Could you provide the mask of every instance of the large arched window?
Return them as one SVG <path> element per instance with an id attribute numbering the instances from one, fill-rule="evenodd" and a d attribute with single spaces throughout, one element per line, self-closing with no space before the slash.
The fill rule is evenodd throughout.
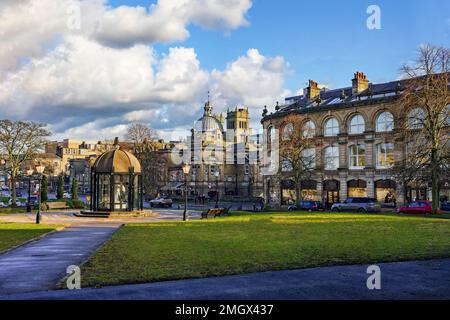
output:
<path id="1" fill-rule="evenodd" d="M 410 129 L 419 129 L 423 128 L 423 121 L 425 120 L 426 116 L 424 109 L 420 108 L 414 108 L 408 112 L 407 122 L 409 130 Z"/>
<path id="2" fill-rule="evenodd" d="M 376 164 L 377 168 L 389 168 L 393 166 L 394 164 L 394 145 L 391 143 L 381 143 L 376 145 Z"/>
<path id="3" fill-rule="evenodd" d="M 337 170 L 339 166 L 339 148 L 336 146 L 330 146 L 326 148 L 325 149 L 325 161 L 324 165 L 326 170 Z"/>
<path id="4" fill-rule="evenodd" d="M 283 133 L 282 137 L 284 141 L 290 140 L 294 130 L 294 125 L 291 123 L 289 123 L 285 125 L 283 129 Z"/>
<path id="5" fill-rule="evenodd" d="M 313 138 L 316 134 L 316 127 L 314 123 L 310 120 L 306 122 L 302 128 L 302 133 L 303 137 L 308 138 Z"/>
<path id="6" fill-rule="evenodd" d="M 394 127 L 394 119 L 393 115 L 389 112 L 383 112 L 378 115 L 378 116 L 376 120 L 376 131 L 379 132 L 386 132 L 393 131 Z"/>
<path id="7" fill-rule="evenodd" d="M 349 131 L 350 134 L 360 134 L 364 132 L 365 130 L 365 123 L 364 118 L 360 115 L 356 115 L 352 117 L 350 122 Z"/>
<path id="8" fill-rule="evenodd" d="M 325 122 L 325 126 L 324 135 L 328 137 L 333 136 L 335 136 L 339 134 L 339 123 L 336 118 L 330 118 Z"/>
<path id="9" fill-rule="evenodd" d="M 349 168 L 352 169 L 363 169 L 365 166 L 365 145 L 363 144 L 356 144 L 349 147 Z"/>

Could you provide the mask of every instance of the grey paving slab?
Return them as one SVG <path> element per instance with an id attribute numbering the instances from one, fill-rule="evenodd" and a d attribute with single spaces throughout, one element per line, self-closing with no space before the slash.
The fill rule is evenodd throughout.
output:
<path id="1" fill-rule="evenodd" d="M 294 300 L 324 299 L 329 300 L 375 300 L 386 299 L 391 300 L 424 299 L 435 300 L 450 299 L 450 259 L 442 260 L 423 261 L 377 264 L 381 269 L 381 290 L 368 290 L 366 283 L 368 277 L 367 266 L 360 265 L 331 267 L 297 270 L 269 272 L 201 279 L 162 282 L 156 283 L 107 287 L 99 289 L 63 290 L 6 296 L 0 296 L 1 299 L 90 299 L 125 300 L 129 299 L 142 300 L 250 300 L 258 299 L 265 300 L 277 300 L 281 299 Z"/>
<path id="2" fill-rule="evenodd" d="M 71 265 L 78 265 L 85 261 L 93 252 L 112 236 L 115 231 L 120 227 L 120 224 L 91 224 L 72 226 L 60 232 L 51 234 L 37 241 L 32 242 L 18 248 L 7 253 L 0 255 L 0 294 L 8 294 L 47 290 L 54 289 L 58 281 L 65 276 L 67 267 Z"/>

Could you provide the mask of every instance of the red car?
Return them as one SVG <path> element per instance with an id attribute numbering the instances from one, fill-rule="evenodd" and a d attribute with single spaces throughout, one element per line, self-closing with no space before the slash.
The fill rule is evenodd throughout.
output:
<path id="1" fill-rule="evenodd" d="M 432 203 L 429 201 L 416 201 L 411 203 L 407 206 L 401 207 L 397 209 L 397 213 L 416 214 L 432 214 Z M 441 213 L 441 210 L 438 209 L 438 213 Z"/>

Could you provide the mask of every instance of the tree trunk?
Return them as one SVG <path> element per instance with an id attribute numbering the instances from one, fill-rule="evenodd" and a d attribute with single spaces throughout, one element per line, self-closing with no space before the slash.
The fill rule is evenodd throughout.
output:
<path id="1" fill-rule="evenodd" d="M 12 207 L 15 207 L 16 205 L 16 177 L 12 175 L 11 176 L 11 193 Z"/>
<path id="2" fill-rule="evenodd" d="M 431 180 L 432 188 L 432 208 L 433 214 L 437 214 L 439 206 L 439 192 L 438 188 L 439 180 L 438 182 L 437 163 L 437 151 L 436 149 L 432 149 L 431 155 L 432 181 Z"/>
<path id="3" fill-rule="evenodd" d="M 296 188 L 296 204 L 298 204 L 301 200 L 302 202 L 301 195 L 301 191 L 299 186 L 297 183 Z"/>

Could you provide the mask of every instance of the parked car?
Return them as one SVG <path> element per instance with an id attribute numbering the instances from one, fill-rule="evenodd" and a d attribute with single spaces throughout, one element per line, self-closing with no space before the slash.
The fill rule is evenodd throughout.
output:
<path id="1" fill-rule="evenodd" d="M 38 203 L 38 197 L 36 196 L 31 196 L 30 199 L 30 205 L 33 206 L 37 205 Z"/>
<path id="2" fill-rule="evenodd" d="M 22 207 L 26 206 L 26 203 L 22 202 L 21 201 L 17 199 L 15 203 L 15 206 L 18 207 Z M 12 206 L 12 199 L 9 199 L 8 204 L 10 206 Z"/>
<path id="3" fill-rule="evenodd" d="M 7 204 L 2 201 L 0 201 L 0 208 L 4 208 L 8 207 L 8 204 Z"/>
<path id="4" fill-rule="evenodd" d="M 306 210 L 310 212 L 315 211 L 324 211 L 324 208 L 321 202 L 317 201 L 300 201 L 298 204 L 290 205 L 288 208 L 289 211 L 304 210 Z"/>
<path id="5" fill-rule="evenodd" d="M 168 208 L 172 207 L 173 201 L 172 199 L 164 197 L 160 197 L 158 198 L 152 199 L 150 202 L 150 206 L 153 207 L 168 207 Z"/>
<path id="6" fill-rule="evenodd" d="M 429 201 L 416 201 L 410 203 L 406 206 L 400 207 L 397 211 L 397 213 L 414 214 L 432 214 L 433 210 L 432 209 L 432 203 Z M 440 209 L 439 211 L 438 209 L 438 213 L 441 213 Z"/>
<path id="7" fill-rule="evenodd" d="M 68 192 L 64 192 L 63 195 L 63 199 L 71 199 L 71 194 Z"/>
<path id="8" fill-rule="evenodd" d="M 332 205 L 331 210 L 333 212 L 352 212 L 369 213 L 367 212 L 375 213 L 381 211 L 381 204 L 377 200 L 373 198 L 353 197 L 348 199 L 341 203 L 336 203 Z"/>
<path id="9" fill-rule="evenodd" d="M 450 211 L 450 202 L 446 201 L 448 202 L 443 202 L 441 205 L 441 210 L 444 211 Z"/>

